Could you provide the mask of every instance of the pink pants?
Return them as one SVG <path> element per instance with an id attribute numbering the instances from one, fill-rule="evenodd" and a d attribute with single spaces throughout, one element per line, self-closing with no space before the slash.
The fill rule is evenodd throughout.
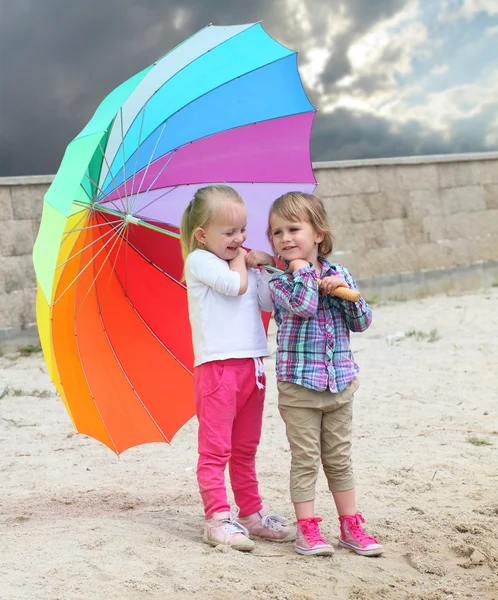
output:
<path id="1" fill-rule="evenodd" d="M 225 467 L 229 462 L 229 474 L 235 501 L 240 510 L 239 516 L 243 517 L 259 511 L 262 507 L 255 467 L 256 452 L 260 441 L 265 390 L 258 388 L 256 381 L 255 361 L 251 358 L 207 362 L 194 369 L 194 390 L 197 417 L 199 421 L 197 478 L 204 506 L 206 520 L 216 512 L 230 511 L 225 484 Z M 259 381 L 263 386 L 266 382 L 264 374 L 259 377 Z"/>

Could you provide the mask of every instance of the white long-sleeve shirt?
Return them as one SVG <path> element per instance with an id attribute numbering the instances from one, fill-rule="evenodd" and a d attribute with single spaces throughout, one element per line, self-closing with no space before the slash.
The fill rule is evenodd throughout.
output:
<path id="1" fill-rule="evenodd" d="M 273 308 L 268 285 L 270 275 L 265 271 L 261 272 L 257 269 L 248 269 L 248 288 L 244 294 L 239 295 L 240 285 L 240 276 L 237 272 L 230 270 L 228 262 L 208 251 L 197 249 L 188 256 L 185 263 L 185 275 L 188 293 L 188 301 L 195 359 L 194 366 L 207 362 L 232 358 L 256 358 L 268 356 L 269 350 L 266 335 L 260 314 L 261 310 L 270 312 Z"/>

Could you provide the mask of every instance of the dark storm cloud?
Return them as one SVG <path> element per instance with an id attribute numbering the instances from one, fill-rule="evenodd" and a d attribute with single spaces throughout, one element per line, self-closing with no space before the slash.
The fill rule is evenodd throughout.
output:
<path id="1" fill-rule="evenodd" d="M 224 0 L 209 2 L 201 0 L 33 0 L 0 0 L 0 175 L 52 173 L 56 171 L 66 146 L 85 125 L 102 99 L 119 84 L 154 61 L 182 41 L 209 23 L 221 25 L 255 22 L 263 19 L 266 30 L 277 38 L 281 23 L 281 5 L 280 1 L 253 0 L 249 3 Z"/>
<path id="2" fill-rule="evenodd" d="M 318 113 L 315 119 L 312 138 L 312 157 L 314 161 L 335 160 L 344 160 L 362 158 L 390 157 L 475 152 L 491 150 L 485 144 L 485 137 L 487 126 L 487 115 L 496 114 L 497 105 L 488 107 L 484 114 L 472 119 L 463 119 L 454 123 L 452 127 L 452 137 L 449 139 L 436 132 L 424 129 L 418 121 L 409 121 L 393 130 L 391 122 L 386 119 L 340 108 L 329 114 Z"/>
<path id="3" fill-rule="evenodd" d="M 307 50 L 328 45 L 332 51 L 321 81 L 330 101 L 345 92 L 333 84 L 352 71 L 347 54 L 351 44 L 378 22 L 394 15 L 405 7 L 409 0 L 300 0 L 298 4 L 289 4 L 286 0 L 110 0 L 0 0 L 0 175 L 55 173 L 66 146 L 88 121 L 101 101 L 111 90 L 207 24 L 226 25 L 263 21 L 266 31 L 287 46 L 301 51 L 300 65 L 304 67 Z M 315 159 L 325 160 L 490 149 L 482 147 L 487 134 L 486 124 L 478 114 L 472 122 L 462 121 L 453 124 L 451 131 L 454 141 L 447 141 L 415 122 L 400 127 L 395 131 L 387 120 L 342 109 L 330 114 L 319 113 L 315 124 L 311 150 Z M 381 68 L 355 79 L 347 93 L 363 97 L 391 87 L 390 70 Z M 379 62 L 381 67 L 397 60 L 400 47 L 388 49 Z M 330 41 L 329 23 L 336 18 L 347 27 Z M 319 92 L 307 90 L 314 106 L 320 107 L 321 99 Z M 496 110 L 489 112 L 489 122 L 493 121 Z"/>
<path id="4" fill-rule="evenodd" d="M 325 67 L 322 77 L 326 90 L 330 90 L 333 85 L 343 77 L 351 73 L 351 66 L 347 54 L 349 48 L 351 44 L 378 22 L 389 18 L 401 11 L 408 4 L 409 0 L 376 0 L 375 2 L 367 0 L 351 0 L 342 4 L 346 9 L 345 17 L 350 19 L 350 25 L 346 32 L 337 37 L 334 41 L 331 55 Z"/>

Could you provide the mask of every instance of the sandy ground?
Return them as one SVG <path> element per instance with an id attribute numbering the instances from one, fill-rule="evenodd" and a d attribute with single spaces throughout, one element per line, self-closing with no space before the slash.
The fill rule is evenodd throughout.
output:
<path id="1" fill-rule="evenodd" d="M 196 450 L 196 423 L 192 420 L 169 445 L 156 444 L 133 449 L 118 457 L 92 439 L 74 434 L 63 404 L 55 395 L 40 353 L 27 357 L 15 355 L 0 357 L 0 394 L 9 386 L 0 403 L 0 599 L 5 600 L 78 600 L 199 599 L 317 600 L 336 599 L 434 600 L 498 598 L 498 288 L 472 294 L 374 306 L 374 322 L 369 331 L 352 338 L 363 382 L 355 398 L 355 430 L 354 455 L 360 507 L 367 519 L 368 530 L 382 541 L 387 551 L 381 558 L 364 558 L 338 548 L 334 557 L 299 557 L 291 544 L 258 543 L 252 555 L 210 548 L 200 540 L 203 518 L 195 478 Z M 261 488 L 264 498 L 282 513 L 292 516 L 287 489 L 290 454 L 276 404 L 273 359 L 267 360 L 269 382 L 263 436 L 258 457 Z M 323 533 L 336 544 L 338 525 L 322 473 L 318 483 L 317 511 L 323 518 Z"/>

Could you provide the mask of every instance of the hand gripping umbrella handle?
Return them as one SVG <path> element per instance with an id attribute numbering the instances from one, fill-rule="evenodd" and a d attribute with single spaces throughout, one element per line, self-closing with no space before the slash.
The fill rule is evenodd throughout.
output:
<path id="1" fill-rule="evenodd" d="M 339 298 L 347 300 L 353 302 L 357 302 L 360 298 L 361 295 L 359 291 L 344 287 L 339 287 L 329 293 Z M 318 280 L 319 285 L 322 280 Z"/>

